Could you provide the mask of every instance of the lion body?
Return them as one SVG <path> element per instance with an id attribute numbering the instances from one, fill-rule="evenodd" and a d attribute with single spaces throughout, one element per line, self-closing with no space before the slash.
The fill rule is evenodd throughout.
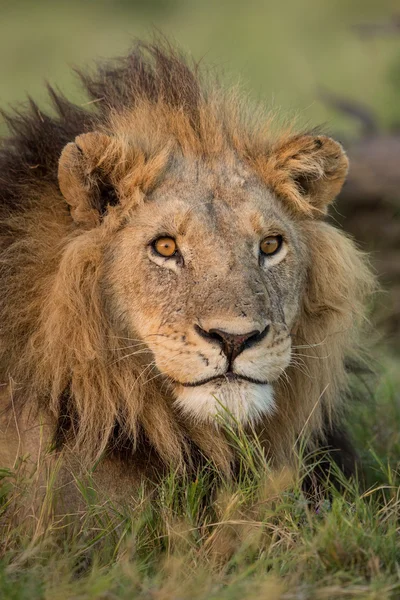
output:
<path id="1" fill-rule="evenodd" d="M 328 204 L 339 191 L 347 171 L 347 160 L 339 145 L 326 137 L 301 135 L 288 131 L 272 134 L 270 121 L 259 111 L 252 111 L 240 98 L 199 83 L 199 76 L 175 53 L 141 45 L 127 59 L 83 80 L 92 102 L 88 111 L 51 92 L 58 115 L 49 118 L 33 104 L 30 113 L 6 117 L 12 133 L 1 150 L 0 275 L 2 413 L 0 447 L 1 465 L 14 465 L 18 457 L 29 454 L 35 464 L 41 451 L 52 443 L 52 458 L 83 468 L 100 459 L 96 472 L 100 489 L 127 498 L 143 479 L 154 481 L 169 466 L 183 468 L 205 457 L 227 472 L 235 459 L 221 427 L 213 420 L 220 400 L 243 426 L 256 431 L 273 463 L 290 462 L 295 441 L 302 432 L 320 440 L 340 416 L 348 383 L 345 361 L 358 355 L 365 301 L 374 284 L 365 259 L 349 238 L 322 219 Z M 235 382 L 225 381 L 226 358 L 214 338 L 197 335 L 200 331 L 228 330 L 231 335 L 264 330 L 264 339 L 235 358 Z M 180 257 L 167 260 L 157 255 L 151 243 L 155 235 L 170 235 L 179 242 Z M 272 258 L 257 258 L 259 236 L 278 235 L 283 239 L 281 251 Z"/>

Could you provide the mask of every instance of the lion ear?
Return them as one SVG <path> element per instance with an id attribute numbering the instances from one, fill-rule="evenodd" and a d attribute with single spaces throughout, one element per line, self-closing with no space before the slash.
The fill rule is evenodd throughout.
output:
<path id="1" fill-rule="evenodd" d="M 60 190 L 70 207 L 72 217 L 76 223 L 86 228 L 90 228 L 98 225 L 109 207 L 118 203 L 118 197 L 112 179 L 112 164 L 115 160 L 115 142 L 111 137 L 99 132 L 92 132 L 77 136 L 74 142 L 69 143 L 65 146 L 59 159 L 58 178 Z"/>
<path id="2" fill-rule="evenodd" d="M 284 199 L 288 200 L 290 207 L 304 214 L 317 217 L 326 213 L 328 206 L 341 190 L 348 171 L 348 159 L 341 145 L 329 137 L 323 136 L 300 135 L 292 138 L 278 146 L 271 152 L 267 162 L 267 178 L 276 193 Z"/>

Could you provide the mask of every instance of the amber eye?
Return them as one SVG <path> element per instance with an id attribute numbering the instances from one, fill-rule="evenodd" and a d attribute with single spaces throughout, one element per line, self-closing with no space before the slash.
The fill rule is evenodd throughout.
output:
<path id="1" fill-rule="evenodd" d="M 161 237 L 153 242 L 153 247 L 156 252 L 160 255 L 164 257 L 170 257 L 174 255 L 177 250 L 177 245 L 174 239 L 169 237 Z"/>
<path id="2" fill-rule="evenodd" d="M 260 248 L 262 253 L 266 255 L 272 255 L 276 253 L 280 248 L 282 244 L 282 236 L 279 235 L 275 236 L 269 236 L 265 238 L 261 241 Z"/>

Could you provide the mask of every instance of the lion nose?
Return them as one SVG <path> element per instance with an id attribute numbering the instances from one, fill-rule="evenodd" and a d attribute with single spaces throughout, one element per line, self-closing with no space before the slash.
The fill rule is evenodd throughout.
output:
<path id="1" fill-rule="evenodd" d="M 246 349 L 254 345 L 263 339 L 267 334 L 269 329 L 269 325 L 262 331 L 256 330 L 240 334 L 235 334 L 219 329 L 212 328 L 207 331 L 196 325 L 195 326 L 196 331 L 204 338 L 213 341 L 217 341 L 220 345 L 230 364 L 234 361 L 237 356 Z"/>

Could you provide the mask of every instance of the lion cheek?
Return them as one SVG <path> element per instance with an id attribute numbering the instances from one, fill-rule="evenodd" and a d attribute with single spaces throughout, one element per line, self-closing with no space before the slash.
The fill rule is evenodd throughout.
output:
<path id="1" fill-rule="evenodd" d="M 270 383 L 276 381 L 289 366 L 291 361 L 291 345 L 289 339 L 282 344 L 278 344 L 274 349 L 263 349 L 261 356 L 259 351 L 254 351 L 248 350 L 237 358 L 234 363 L 234 370 L 236 374 L 251 378 L 260 381 L 267 381 Z"/>

